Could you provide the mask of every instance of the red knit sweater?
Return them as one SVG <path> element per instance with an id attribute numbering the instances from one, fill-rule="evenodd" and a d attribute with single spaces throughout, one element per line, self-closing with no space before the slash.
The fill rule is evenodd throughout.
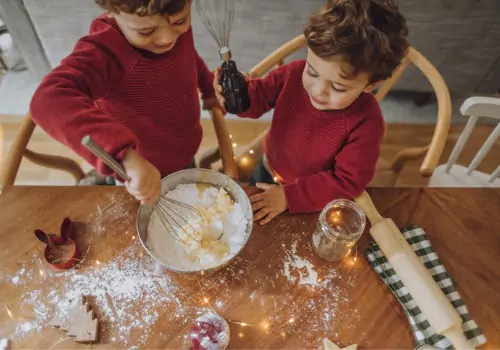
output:
<path id="1" fill-rule="evenodd" d="M 212 84 L 213 76 L 195 50 L 192 31 L 183 34 L 170 52 L 159 55 L 137 49 L 130 45 L 113 19 L 102 16 L 93 21 L 88 35 L 79 40 L 71 54 L 43 80 L 32 99 L 31 110 L 33 120 L 51 136 L 72 149 L 95 167 L 102 174 L 109 175 L 113 172 L 80 144 L 82 136 L 89 135 L 110 154 L 121 160 L 126 150 L 133 147 L 145 158 L 157 167 L 163 176 L 184 168 L 191 162 L 201 142 L 202 136 L 198 86 L 204 99 L 214 96 Z"/>
<path id="2" fill-rule="evenodd" d="M 258 118 L 264 113 L 274 108 L 274 114 L 271 127 L 264 144 L 264 149 L 269 165 L 284 185 L 289 211 L 293 213 L 321 211 L 331 200 L 341 198 L 352 199 L 361 193 L 373 177 L 384 132 L 384 120 L 378 104 L 373 95 L 364 93 L 346 109 L 333 111 L 321 111 L 313 107 L 302 83 L 302 77 L 305 61 L 300 60 L 276 69 L 263 78 L 253 80 L 248 84 L 252 108 L 239 117 Z"/>

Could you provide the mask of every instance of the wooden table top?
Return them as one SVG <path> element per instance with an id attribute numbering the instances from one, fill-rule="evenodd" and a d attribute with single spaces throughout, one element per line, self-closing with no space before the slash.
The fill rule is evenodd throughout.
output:
<path id="1" fill-rule="evenodd" d="M 415 344 L 408 322 L 394 297 L 362 256 L 370 238 L 367 230 L 359 242 L 356 263 L 351 256 L 340 263 L 325 263 L 312 252 L 310 242 L 317 215 L 283 215 L 266 227 L 256 226 L 247 246 L 233 264 L 212 276 L 183 276 L 157 269 L 136 238 L 135 225 L 136 202 L 121 187 L 8 187 L 0 197 L 0 272 L 0 308 L 9 308 L 0 313 L 0 338 L 10 338 L 12 348 L 87 348 L 66 338 L 65 332 L 46 326 L 59 307 L 64 307 L 66 298 L 84 293 L 101 321 L 100 343 L 92 348 L 146 348 L 153 349 L 180 348 L 191 321 L 211 307 L 231 323 L 230 348 L 318 348 L 325 336 L 342 346 L 357 343 L 360 348 L 414 348 Z M 452 277 L 473 318 L 489 340 L 483 348 L 500 348 L 500 271 L 498 260 L 500 249 L 500 189 L 370 189 L 371 197 L 382 215 L 393 219 L 400 228 L 415 223 L 426 231 L 436 252 Z M 77 242 L 84 258 L 80 268 L 58 273 L 43 261 L 43 246 L 32 233 L 36 227 L 55 233 L 66 215 L 77 223 Z"/>

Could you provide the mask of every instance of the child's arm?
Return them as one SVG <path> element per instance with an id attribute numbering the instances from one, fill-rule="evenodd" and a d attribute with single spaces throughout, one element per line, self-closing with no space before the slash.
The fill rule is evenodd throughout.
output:
<path id="1" fill-rule="evenodd" d="M 251 106 L 248 111 L 239 115 L 239 117 L 246 118 L 252 118 L 256 119 L 261 117 L 265 113 L 274 108 L 280 94 L 285 83 L 287 75 L 287 66 L 285 65 L 271 71 L 266 77 L 251 79 L 248 80 L 248 88 Z M 219 82 L 220 72 L 220 67 L 216 73 L 214 85 L 219 103 L 223 104 L 224 100 L 221 93 L 222 89 Z"/>
<path id="2" fill-rule="evenodd" d="M 334 169 L 326 171 L 307 177 L 297 179 L 293 184 L 284 185 L 284 190 L 288 207 L 290 213 L 303 213 L 320 211 L 332 200 L 340 198 L 353 199 L 362 193 L 374 176 L 376 164 L 380 154 L 380 147 L 384 132 L 384 123 L 382 117 L 373 117 L 356 126 L 349 135 L 345 145 L 335 159 Z"/>
<path id="3" fill-rule="evenodd" d="M 47 75 L 37 90 L 31 102 L 30 108 L 33 120 L 50 135 L 73 150 L 91 164 L 102 174 L 111 175 L 112 171 L 102 162 L 81 145 L 81 140 L 85 135 L 89 135 L 107 152 L 122 162 L 126 150 L 136 147 L 136 137 L 129 129 L 98 108 L 94 107 L 94 101 L 105 96 L 110 85 L 114 83 L 120 83 L 135 63 L 137 56 L 131 55 L 131 50 L 124 47 L 123 41 L 117 40 L 113 34 L 105 30 L 98 35 L 94 35 L 82 38 L 76 45 L 73 53 L 62 61 L 60 65 Z M 114 52 L 121 53 L 120 57 Z"/>

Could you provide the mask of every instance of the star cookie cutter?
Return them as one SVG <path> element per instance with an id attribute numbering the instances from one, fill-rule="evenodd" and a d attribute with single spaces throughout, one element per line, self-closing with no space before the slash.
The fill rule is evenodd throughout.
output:
<path id="1" fill-rule="evenodd" d="M 66 217 L 61 224 L 59 237 L 53 234 L 48 234 L 38 228 L 34 232 L 35 236 L 43 243 L 46 244 L 44 255 L 45 260 L 56 269 L 65 270 L 72 268 L 80 261 L 80 253 L 73 238 L 75 234 L 75 229 L 72 221 Z M 72 253 L 68 254 L 69 256 L 63 257 L 61 258 L 56 255 L 57 249 L 63 246 L 72 246 Z"/>

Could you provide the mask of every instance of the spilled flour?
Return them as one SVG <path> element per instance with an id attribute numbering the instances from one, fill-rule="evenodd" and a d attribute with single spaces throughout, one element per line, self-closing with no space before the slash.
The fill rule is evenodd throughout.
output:
<path id="1" fill-rule="evenodd" d="M 184 300 L 177 284 L 166 274 L 159 275 L 155 273 L 155 266 L 147 256 L 140 257 L 143 249 L 137 241 L 128 248 L 124 254 L 108 263 L 85 268 L 82 272 L 72 270 L 61 274 L 50 273 L 45 274 L 44 279 L 47 283 L 56 284 L 58 288 L 44 290 L 37 289 L 26 292 L 23 296 L 22 301 L 24 308 L 33 309 L 35 313 L 35 319 L 23 322 L 16 327 L 15 336 L 21 338 L 33 330 L 39 331 L 45 326 L 58 314 L 67 314 L 73 302 L 81 295 L 86 296 L 102 322 L 103 332 L 113 334 L 116 340 L 128 346 L 131 333 L 137 332 L 141 334 L 138 345 L 145 344 L 148 339 L 147 329 L 152 326 L 158 321 L 160 313 L 169 310 L 173 307 L 177 316 L 181 322 L 189 322 L 189 319 L 182 319 L 191 305 Z M 39 278 L 37 270 L 29 270 L 25 268 L 17 276 L 24 285 L 34 277 Z"/>
<path id="2" fill-rule="evenodd" d="M 314 268 L 313 264 L 309 261 L 297 255 L 297 240 L 292 245 L 291 250 L 287 252 L 283 268 L 283 273 L 287 278 L 289 282 L 294 283 L 297 279 L 297 277 L 291 274 L 291 270 L 297 270 L 299 275 L 299 285 L 309 285 L 318 286 L 318 275 Z M 283 243 L 282 247 L 285 248 L 286 247 Z"/>
<path id="3" fill-rule="evenodd" d="M 82 235 L 92 236 L 86 240 L 91 242 L 88 251 L 82 250 L 82 255 L 85 259 L 80 268 L 66 271 L 57 271 L 50 268 L 43 260 L 43 251 L 37 252 L 12 274 L 1 274 L 0 283 L 11 285 L 21 296 L 19 302 L 8 303 L 16 321 L 11 323 L 10 329 L 4 329 L 14 339 L 22 339 L 34 332 L 42 331 L 57 314 L 67 314 L 73 301 L 81 295 L 86 297 L 100 321 L 100 339 L 105 342 L 119 343 L 123 345 L 131 345 L 131 334 L 138 339 L 132 345 L 145 345 L 150 337 L 148 330 L 158 321 L 161 313 L 174 310 L 173 314 L 177 323 L 182 324 L 192 322 L 192 303 L 185 299 L 179 285 L 173 281 L 169 275 L 157 270 L 151 258 L 147 255 L 134 233 L 135 209 L 132 202 L 120 199 L 111 201 L 112 205 L 105 208 L 97 207 L 96 213 L 85 222 L 85 231 Z M 102 251 L 111 258 L 92 255 L 96 251 Z M 105 227 L 115 227 L 106 233 Z M 118 248 L 114 251 L 108 245 Z"/>
<path id="4" fill-rule="evenodd" d="M 257 253 L 251 250 L 238 256 L 232 264 L 214 275 L 202 277 L 178 275 L 157 269 L 153 260 L 145 251 L 134 235 L 135 207 L 117 202 L 111 207 L 103 208 L 85 222 L 86 231 L 90 232 L 86 242 L 92 241 L 92 245 L 84 262 L 79 269 L 60 272 L 53 271 L 42 260 L 42 251 L 29 252 L 25 261 L 16 266 L 14 271 L 0 273 L 0 282 L 16 300 L 3 300 L 15 316 L 13 320 L 2 323 L 2 336 L 15 340 L 22 339 L 42 331 L 58 313 L 67 312 L 73 299 L 84 294 L 100 321 L 100 342 L 111 348 L 128 349 L 132 347 L 147 348 L 165 344 L 182 335 L 182 329 L 188 329 L 199 316 L 214 310 L 231 324 L 232 338 L 242 337 L 252 343 L 253 332 L 261 332 L 263 324 L 269 324 L 269 332 L 279 339 L 294 338 L 293 342 L 303 348 L 317 348 L 325 336 L 332 338 L 356 326 L 359 319 L 358 311 L 350 306 L 349 292 L 356 284 L 355 274 L 351 273 L 352 266 L 322 263 L 315 258 L 309 244 L 311 235 L 287 226 L 277 227 L 279 233 L 278 244 Z M 240 305 L 251 312 L 240 312 Z M 97 251 L 103 252 L 107 256 L 94 255 Z M 241 327 L 242 321 L 253 327 Z M 119 228 L 107 231 L 103 227 Z M 61 331 L 61 340 L 66 335 Z M 119 248 L 110 251 L 111 246 Z M 189 330 L 184 336 L 189 338 Z"/>

